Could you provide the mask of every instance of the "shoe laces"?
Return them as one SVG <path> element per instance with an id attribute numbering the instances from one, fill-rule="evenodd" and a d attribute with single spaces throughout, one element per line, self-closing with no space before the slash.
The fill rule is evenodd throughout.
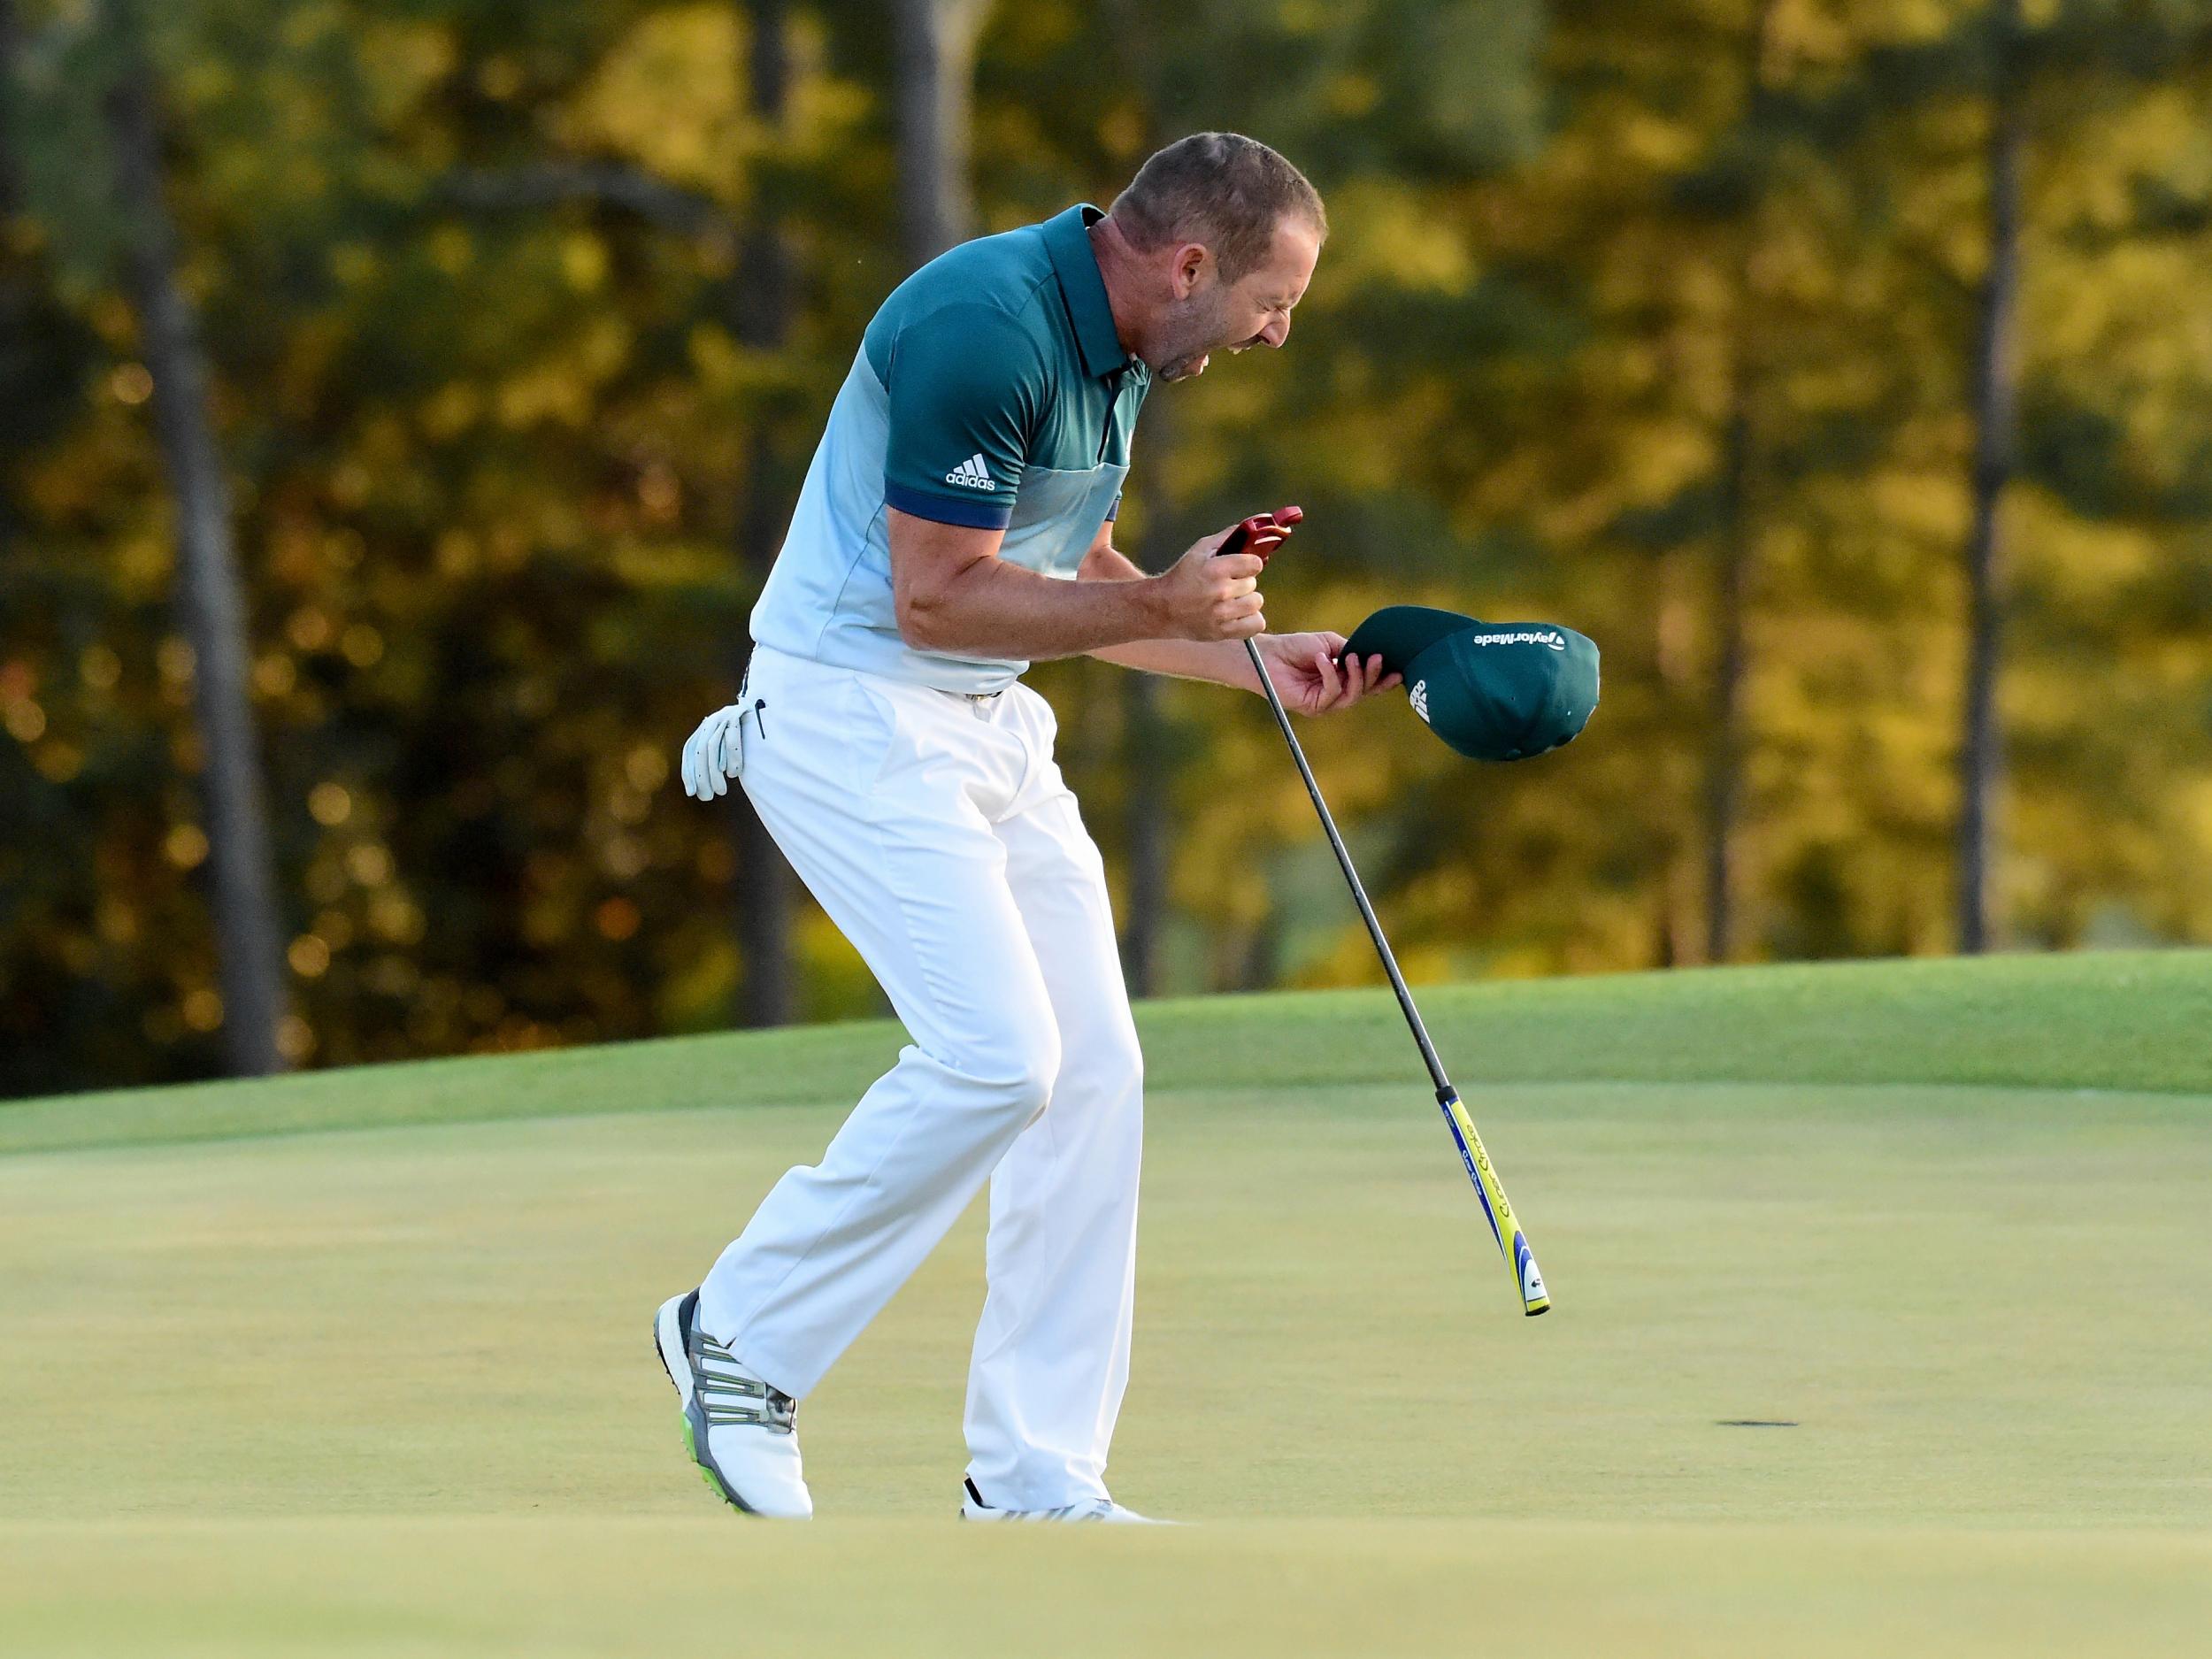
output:
<path id="1" fill-rule="evenodd" d="M 764 1427 L 772 1433 L 790 1434 L 795 1432 L 796 1400 L 748 1371 L 725 1345 L 695 1327 L 693 1359 L 696 1394 L 709 1426 L 736 1425 Z"/>

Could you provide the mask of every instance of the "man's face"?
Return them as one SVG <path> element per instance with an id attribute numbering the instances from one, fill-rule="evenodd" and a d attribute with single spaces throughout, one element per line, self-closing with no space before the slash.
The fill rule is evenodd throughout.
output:
<path id="1" fill-rule="evenodd" d="M 1291 311 L 1306 289 L 1319 256 L 1320 242 L 1312 227 L 1302 219 L 1287 218 L 1279 222 L 1268 257 L 1231 286 L 1218 281 L 1218 266 L 1200 243 L 1178 248 L 1170 281 L 1181 296 L 1171 303 L 1154 357 L 1154 373 L 1161 380 L 1176 380 L 1202 374 L 1213 350 L 1240 352 L 1259 343 L 1279 348 L 1289 334 Z"/>

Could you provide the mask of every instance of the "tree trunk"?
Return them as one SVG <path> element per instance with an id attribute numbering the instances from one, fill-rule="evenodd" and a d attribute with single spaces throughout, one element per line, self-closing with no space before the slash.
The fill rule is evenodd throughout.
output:
<path id="1" fill-rule="evenodd" d="M 1729 960 L 1734 950 L 1735 829 L 1740 803 L 1743 748 L 1741 689 L 1746 670 L 1745 611 L 1754 537 L 1747 503 L 1752 460 L 1747 368 L 1740 362 L 1741 339 L 1725 444 L 1722 537 L 1715 594 L 1716 648 L 1708 770 L 1705 961 L 1717 964 Z"/>
<path id="2" fill-rule="evenodd" d="M 1650 589 L 1650 670 L 1665 721 L 1702 739 L 1710 676 L 1705 657 L 1711 549 L 1699 546 L 1663 551 L 1655 555 L 1647 578 Z M 1661 968 L 1703 963 L 1706 929 L 1703 845 L 1703 772 L 1691 780 L 1694 823 L 1678 837 L 1671 838 L 1661 876 L 1649 965 Z M 1694 759 L 1702 767 L 1702 751 Z"/>
<path id="3" fill-rule="evenodd" d="M 1969 629 L 1960 769 L 1961 811 L 1958 830 L 1958 943 L 1962 953 L 1980 953 L 1992 942 L 1992 888 L 1998 838 L 1994 813 L 2003 761 L 1994 695 L 2001 656 L 2001 505 L 2013 467 L 2016 379 L 2015 334 L 2019 262 L 2020 176 L 2025 143 L 2024 93 L 2017 73 L 2018 0 L 1997 0 L 1993 12 L 1996 59 L 1990 96 L 1988 261 L 1982 286 L 1970 387 L 1978 430 L 1972 475 L 1972 518 L 1967 552 Z"/>
<path id="4" fill-rule="evenodd" d="M 153 415 L 176 516 L 181 617 L 195 657 L 196 715 L 204 753 L 204 781 L 227 1060 L 236 1075 L 266 1074 L 282 1068 L 277 1030 L 284 1011 L 280 926 L 257 742 L 248 690 L 249 634 L 232 533 L 230 498 L 209 408 L 209 370 L 196 311 L 177 279 L 175 231 L 164 195 L 156 85 L 134 7 L 118 0 L 111 16 L 119 51 L 119 73 L 107 97 L 106 112 L 114 153 L 130 288 L 153 388 Z"/>
<path id="5" fill-rule="evenodd" d="M 758 1027 L 787 1024 L 795 1013 L 790 937 L 795 885 L 788 864 L 741 789 L 730 794 L 737 866 L 737 923 L 743 972 L 740 1013 L 742 1025 Z M 757 192 L 755 219 L 747 231 L 731 293 L 733 331 L 741 342 L 762 352 L 779 353 L 787 345 L 793 311 L 794 258 L 781 224 L 783 205 L 773 188 Z M 736 518 L 736 549 L 749 607 L 776 557 L 788 515 L 787 473 L 780 441 L 782 411 L 764 410 L 750 437 L 745 487 Z M 753 0 L 749 60 L 751 104 L 765 126 L 780 132 L 787 110 L 790 71 L 785 0 Z M 741 626 L 739 675 L 749 650 Z"/>
<path id="6" fill-rule="evenodd" d="M 973 234 L 973 202 L 969 175 L 972 82 L 977 42 L 987 9 L 987 0 L 896 0 L 895 27 L 899 179 L 902 199 L 903 250 L 910 270 Z"/>
<path id="7" fill-rule="evenodd" d="M 1728 962 L 1736 949 L 1736 839 L 1744 749 L 1742 687 L 1747 668 L 1745 612 L 1757 537 L 1751 510 L 1755 454 L 1755 405 L 1761 368 L 1755 269 L 1764 190 L 1746 204 L 1738 258 L 1732 362 L 1723 448 L 1717 565 L 1714 590 L 1715 648 L 1707 776 L 1705 960 L 1716 964 Z M 1765 67 L 1777 6 L 1774 0 L 1763 0 L 1744 37 L 1744 122 L 1755 139 L 1771 103 Z"/>

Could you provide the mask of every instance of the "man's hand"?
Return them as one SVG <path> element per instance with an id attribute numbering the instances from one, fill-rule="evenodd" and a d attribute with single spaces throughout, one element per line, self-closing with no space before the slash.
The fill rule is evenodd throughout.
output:
<path id="1" fill-rule="evenodd" d="M 1345 637 L 1330 631 L 1282 635 L 1263 635 L 1256 641 L 1269 677 L 1286 710 L 1306 715 L 1318 715 L 1347 709 L 1368 695 L 1400 685 L 1402 677 L 1395 673 L 1384 675 L 1382 657 L 1345 657 L 1340 672 L 1336 658 L 1346 643 Z M 1262 688 L 1256 684 L 1249 687 L 1258 695 Z"/>
<path id="2" fill-rule="evenodd" d="M 1257 579 L 1264 568 L 1265 557 L 1248 552 L 1216 557 L 1217 550 L 1234 527 L 1197 541 L 1170 569 L 1149 580 L 1156 592 L 1161 624 L 1158 638 L 1210 641 L 1242 640 L 1263 633 L 1265 625 Z"/>

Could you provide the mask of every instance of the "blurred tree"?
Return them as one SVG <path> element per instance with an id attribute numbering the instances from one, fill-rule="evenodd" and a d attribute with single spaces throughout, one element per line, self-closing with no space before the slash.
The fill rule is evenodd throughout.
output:
<path id="1" fill-rule="evenodd" d="M 1742 32 L 1742 119 L 1724 145 L 1742 172 L 1748 173 L 1734 263 L 1732 334 L 1717 505 L 1719 520 L 1712 626 L 1715 636 L 1709 752 L 1706 763 L 1705 961 L 1725 962 L 1734 952 L 1735 833 L 1742 791 L 1745 618 L 1757 538 L 1753 520 L 1758 437 L 1755 428 L 1763 352 L 1770 351 L 1759 321 L 1760 217 L 1777 136 L 1770 75 L 1778 0 L 1760 0 Z"/>
<path id="2" fill-rule="evenodd" d="M 1969 596 L 1958 856 L 1959 949 L 1978 954 L 1991 942 L 1990 869 L 1998 831 L 1993 813 L 2003 761 L 1996 710 L 1996 687 L 2002 649 L 1999 513 L 2014 466 L 2017 348 L 2016 335 L 2019 280 L 2021 176 L 2026 138 L 2025 91 L 2019 71 L 2021 19 L 2019 0 L 1995 0 L 1987 14 L 1989 71 L 1988 92 L 1987 245 L 1973 349 L 1971 388 L 1976 438 L 1972 474 L 1972 519 L 1966 551 Z"/>
<path id="3" fill-rule="evenodd" d="M 49 556 L 45 506 L 33 492 L 38 461 L 73 422 L 98 354 L 96 342 L 58 296 L 44 227 L 27 210 L 25 153 L 34 121 L 23 104 L 27 39 L 12 0 L 0 0 L 0 1094 L 65 1087 L 81 1075 L 52 1036 L 73 1019 L 113 1013 L 112 1002 L 90 979 L 99 954 L 79 868 L 84 840 L 70 799 L 70 784 L 83 758 L 73 624 L 96 584 L 88 573 Z"/>
<path id="4" fill-rule="evenodd" d="M 1153 401 L 1118 534 L 1151 565 L 1242 511 L 1297 499 L 1312 517 L 1269 581 L 1275 626 L 1348 627 L 1385 602 L 1580 626 L 1606 649 L 1605 701 L 1586 740 L 1527 767 L 1471 769 L 1394 707 L 1313 724 L 1302 735 L 1416 977 L 1946 948 L 1955 939 L 1980 302 L 1988 269 L 1990 0 L 1825 7 L 1789 0 L 1363 0 L 1339 7 L 1033 0 L 973 35 L 972 228 L 995 231 L 1114 193 L 1156 143 L 1196 127 L 1240 127 L 1284 148 L 1325 189 L 1335 229 L 1285 354 L 1250 353 Z M 874 1009 L 865 970 L 803 898 L 777 969 L 741 826 L 676 796 L 672 757 L 702 710 L 726 699 L 761 567 L 865 319 L 903 273 L 900 35 L 880 7 L 723 0 L 182 0 L 143 12 L 167 113 L 161 192 L 203 338 L 252 637 L 244 680 L 264 743 L 296 1051 L 325 1064 L 705 1028 L 779 988 L 808 1019 Z M 2067 0 L 2023 12 L 2014 474 L 2003 501 L 2002 856 L 1989 857 L 1989 916 L 2021 945 L 2212 936 L 2212 342 L 2182 297 L 2212 288 L 2212 21 L 2198 0 Z M 0 164 L 0 1091 L 195 1075 L 224 1066 L 217 941 L 196 891 L 214 855 L 191 655 L 177 637 L 165 451 L 142 416 L 157 387 L 118 239 L 104 8 L 10 0 L 19 41 Z M 1063 762 L 1107 851 L 1134 984 L 1158 990 L 1371 980 L 1376 968 L 1260 702 L 1071 660 L 1033 672 L 1062 711 Z"/>
<path id="5" fill-rule="evenodd" d="M 213 903 L 221 973 L 223 1041 L 233 1072 L 264 1075 L 282 1068 L 279 1027 L 285 1013 L 280 923 L 259 745 L 247 687 L 251 647 L 233 526 L 231 492 L 212 423 L 209 365 L 199 317 L 180 279 L 176 230 L 165 195 L 159 93 L 141 0 L 104 0 L 113 76 L 104 93 L 116 175 L 118 228 L 151 385 L 151 405 L 172 495 L 179 562 L 179 608 L 192 652 L 191 673 L 203 746 Z"/>
<path id="6" fill-rule="evenodd" d="M 2205 649 L 2212 626 L 2212 339 L 2172 299 L 2212 280 L 2212 175 L 2202 115 L 2212 104 L 2212 11 L 2193 0 L 2074 0 L 2031 12 L 2017 44 L 2032 161 L 2022 180 L 2017 474 L 2006 510 L 2006 665 L 1999 695 L 2006 770 L 2001 894 L 2006 938 L 2029 946 L 2193 936 L 2204 885 L 2176 874 L 2203 857 L 2206 821 L 2199 807 L 2212 777 L 2212 697 L 2206 682 Z"/>
<path id="7" fill-rule="evenodd" d="M 12 467 L 43 422 L 26 417 L 42 404 L 51 411 L 55 403 L 37 351 L 39 333 L 54 320 L 40 265 L 37 227 L 24 216 L 24 193 L 16 150 L 16 131 L 20 119 L 15 87 L 21 72 L 22 40 L 12 0 L 0 0 L 0 468 L 8 486 L 0 488 L 0 561 L 6 560 L 14 540 L 18 491 L 12 486 Z"/>
<path id="8" fill-rule="evenodd" d="M 741 788 L 731 791 L 737 847 L 737 917 L 742 977 L 741 1022 L 755 1027 L 789 1022 L 796 1002 L 790 937 L 794 879 L 787 862 Z M 744 348 L 770 356 L 787 350 L 793 333 L 795 253 L 784 227 L 787 186 L 779 175 L 756 192 L 751 218 L 730 290 L 732 336 Z M 736 554 L 746 580 L 746 599 L 756 597 L 777 556 L 793 505 L 788 407 L 758 419 L 752 433 L 737 521 Z M 749 60 L 750 108 L 772 135 L 781 141 L 788 118 L 790 62 L 787 9 L 782 0 L 752 0 Z M 741 641 L 747 636 L 741 618 L 732 630 Z"/>
<path id="9" fill-rule="evenodd" d="M 901 224 L 906 264 L 912 269 L 975 234 L 971 174 L 971 113 L 978 35 L 989 12 L 988 0 L 894 0 Z"/>

